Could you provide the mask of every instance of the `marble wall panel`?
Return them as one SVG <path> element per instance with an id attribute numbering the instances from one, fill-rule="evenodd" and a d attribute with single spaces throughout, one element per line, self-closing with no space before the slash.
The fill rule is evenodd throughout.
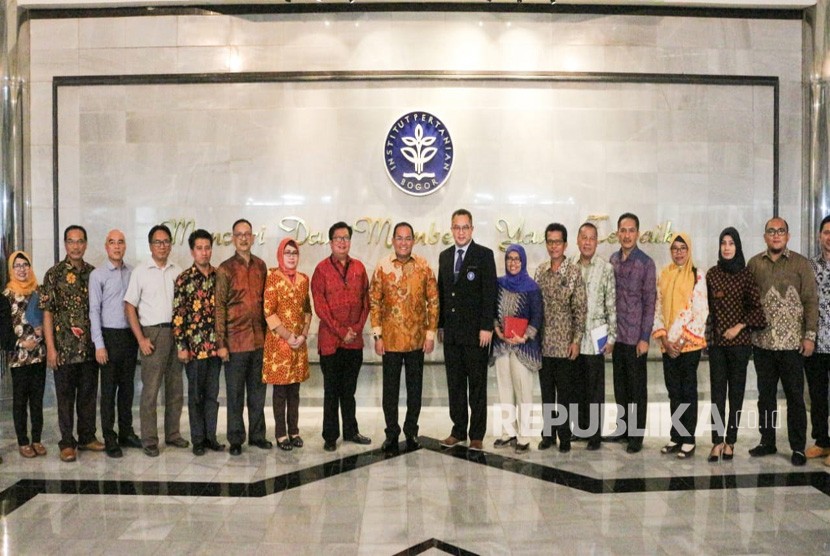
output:
<path id="1" fill-rule="evenodd" d="M 271 260 L 283 217 L 305 218 L 306 233 L 324 232 L 334 219 L 404 215 L 418 227 L 435 225 L 447 232 L 449 211 L 461 204 L 475 211 L 478 238 L 491 245 L 510 239 L 496 227 L 500 218 L 536 230 L 555 218 L 574 228 L 591 212 L 609 215 L 606 233 L 614 227 L 616 215 L 634 203 L 648 229 L 667 219 L 699 229 L 703 243 L 718 235 L 721 219 L 752 227 L 767 216 L 771 202 L 771 95 L 768 88 L 632 85 L 479 83 L 456 87 L 422 82 L 323 84 L 200 85 L 85 88 L 78 103 L 61 98 L 61 224 L 78 217 L 92 219 L 102 235 L 114 220 L 138 241 L 157 220 L 198 208 L 198 224 L 221 230 L 242 213 L 266 226 L 266 242 L 258 248 Z M 801 22 L 677 17 L 436 13 L 367 13 L 272 16 L 181 16 L 118 18 L 109 27 L 106 20 L 33 20 L 31 80 L 45 84 L 32 95 L 32 139 L 42 146 L 31 153 L 33 204 L 41 221 L 51 208 L 51 113 L 49 81 L 53 75 L 136 73 L 363 70 L 590 71 L 777 75 L 781 76 L 782 149 L 782 213 L 793 222 L 800 215 Z M 460 148 L 449 186 L 425 200 L 394 192 L 381 167 L 382 133 L 401 112 L 429 107 L 451 122 Z M 354 249 L 372 261 L 386 248 L 359 240 Z M 328 250 L 326 246 L 305 244 L 303 260 L 309 265 Z M 52 246 L 43 226 L 36 228 L 32 244 Z M 544 246 L 531 244 L 534 260 L 545 259 Z M 147 246 L 139 240 L 133 256 L 145 258 Z M 118 201 L 117 191 L 129 192 L 129 204 Z M 435 257 L 441 244 L 421 247 Z M 187 262 L 187 250 L 177 246 L 176 256 Z M 668 260 L 667 249 L 659 248 L 660 263 Z M 678 206 L 677 193 L 693 196 Z M 228 253 L 228 246 L 219 246 L 215 258 Z"/>

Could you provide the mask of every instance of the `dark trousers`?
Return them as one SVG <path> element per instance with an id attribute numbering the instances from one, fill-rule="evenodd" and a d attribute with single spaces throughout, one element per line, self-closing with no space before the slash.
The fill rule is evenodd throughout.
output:
<path id="1" fill-rule="evenodd" d="M 340 437 L 340 418 L 342 414 L 342 430 L 344 438 L 350 439 L 359 433 L 358 424 L 356 418 L 356 408 L 355 395 L 359 373 L 363 362 L 363 353 L 361 349 L 340 349 L 330 355 L 320 356 L 320 365 L 324 381 L 323 425 L 322 436 L 325 442 L 334 442 Z"/>
<path id="2" fill-rule="evenodd" d="M 401 367 L 405 368 L 405 378 L 407 409 L 403 430 L 406 437 L 417 437 L 419 428 L 418 423 L 422 401 L 422 391 L 424 356 L 423 349 L 406 352 L 392 352 L 386 351 L 382 358 L 383 368 L 383 382 L 382 405 L 386 424 L 385 433 L 387 439 L 396 440 L 400 436 L 401 428 L 398 423 L 398 410 L 400 389 Z"/>
<path id="3" fill-rule="evenodd" d="M 219 405 L 218 400 L 221 360 L 216 356 L 203 359 L 195 359 L 186 364 L 186 372 L 188 379 L 188 405 L 191 436 L 193 444 L 198 446 L 206 441 L 216 442 L 216 433 Z"/>
<path id="4" fill-rule="evenodd" d="M 797 350 L 781 350 L 773 351 L 754 347 L 754 361 L 757 375 L 758 391 L 759 428 L 761 433 L 761 443 L 768 446 L 776 446 L 777 406 L 777 388 L 780 379 L 786 398 L 787 410 L 788 440 L 793 451 L 804 451 L 806 440 L 806 411 L 803 393 L 804 384 L 803 357 Z"/>
<path id="5" fill-rule="evenodd" d="M 483 440 L 486 430 L 487 408 L 487 367 L 490 348 L 483 348 L 477 345 L 444 344 L 444 352 L 448 391 L 450 417 L 453 424 L 451 435 L 458 440 L 467 440 L 469 423 L 469 440 Z"/>
<path id="6" fill-rule="evenodd" d="M 43 426 L 43 400 L 45 387 L 46 369 L 45 362 L 28 365 L 11 368 L 13 387 L 13 418 L 16 436 L 19 446 L 29 445 L 30 441 L 27 433 L 28 427 L 28 416 L 31 415 L 31 443 L 40 443 Z"/>
<path id="7" fill-rule="evenodd" d="M 246 432 L 243 414 L 247 394 L 247 403 L 249 431 L 249 442 L 254 443 L 266 440 L 266 426 L 264 414 L 264 407 L 268 385 L 262 382 L 263 349 L 253 351 L 230 353 L 229 360 L 225 365 L 225 373 L 227 396 L 227 437 L 230 444 L 243 444 L 246 439 Z"/>
<path id="8" fill-rule="evenodd" d="M 578 404 L 578 433 L 583 436 L 587 436 L 600 441 L 603 423 L 603 406 L 605 399 L 605 355 L 580 354 L 577 360 L 577 379 L 575 385 Z M 591 429 L 596 425 L 596 432 L 591 435 Z"/>
<path id="9" fill-rule="evenodd" d="M 299 409 L 299 399 L 300 383 L 294 383 L 286 385 L 274 385 L 272 397 L 274 418 L 275 420 L 275 433 L 278 440 L 288 435 L 293 436 L 299 435 L 298 421 Z"/>
<path id="10" fill-rule="evenodd" d="M 550 417 L 559 418 L 558 410 L 552 411 L 554 404 L 558 403 L 567 413 L 569 419 L 555 428 L 561 443 L 569 444 L 571 437 L 570 423 L 574 420 L 570 410 L 570 406 L 577 403 L 575 392 L 575 382 L 576 362 L 567 358 L 543 357 L 539 375 L 543 414 L 543 425 L 542 438 L 550 438 L 554 436 L 554 432 L 550 423 Z"/>
<path id="11" fill-rule="evenodd" d="M 815 353 L 805 360 L 805 371 L 811 404 L 810 414 L 812 429 L 812 436 L 817 446 L 824 448 L 830 447 L 830 436 L 828 436 L 828 396 L 830 388 L 830 382 L 827 377 L 830 370 L 830 354 L 824 353 Z"/>
<path id="12" fill-rule="evenodd" d="M 95 440 L 96 424 L 96 406 L 98 390 L 98 369 L 96 361 L 86 361 L 82 363 L 59 365 L 54 372 L 54 377 L 58 410 L 58 418 L 61 437 L 58 445 L 62 449 L 69 447 L 75 448 L 78 444 L 85 445 Z M 77 442 L 73 434 L 75 413 L 77 409 L 78 433 Z"/>
<path id="13" fill-rule="evenodd" d="M 614 346 L 612 356 L 614 393 L 616 404 L 623 408 L 623 416 L 617 418 L 626 424 L 625 437 L 636 446 L 642 445 L 642 432 L 633 432 L 633 428 L 644 431 L 647 417 L 647 353 L 637 357 L 636 352 L 636 345 L 623 344 L 618 342 Z"/>
<path id="14" fill-rule="evenodd" d="M 751 346 L 730 346 L 726 347 L 712 346 L 709 349 L 709 359 L 711 394 L 713 409 L 713 418 L 712 443 L 717 444 L 724 442 L 732 445 L 736 442 L 742 407 L 744 398 L 748 363 L 752 350 Z M 726 405 L 727 397 L 729 404 L 728 419 L 726 415 Z M 723 430 L 716 430 L 721 426 L 725 427 L 725 439 Z M 715 410 L 719 418 L 715 419 Z"/>
<path id="15" fill-rule="evenodd" d="M 674 420 L 671 425 L 670 438 L 672 442 L 683 444 L 695 444 L 695 431 L 697 426 L 698 414 L 697 370 L 701 355 L 701 350 L 682 353 L 675 358 L 671 358 L 667 354 L 663 354 L 663 363 L 664 377 L 669 399 L 671 413 L 685 431 L 678 428 Z M 687 405 L 685 409 L 678 411 L 682 405 Z"/>
<path id="16" fill-rule="evenodd" d="M 123 439 L 134 434 L 132 423 L 132 409 L 134 394 L 134 380 L 138 354 L 138 343 L 130 329 L 101 328 L 108 357 L 108 363 L 100 367 L 101 395 L 100 409 L 102 432 L 106 443 L 115 443 L 119 437 Z M 118 434 L 114 430 L 116 408 L 116 400 L 118 413 Z"/>

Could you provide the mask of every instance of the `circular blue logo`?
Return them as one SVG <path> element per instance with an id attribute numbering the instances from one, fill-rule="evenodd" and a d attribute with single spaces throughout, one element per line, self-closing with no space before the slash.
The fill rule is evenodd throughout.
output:
<path id="1" fill-rule="evenodd" d="M 384 147 L 384 160 L 388 175 L 397 188 L 410 195 L 423 196 L 437 191 L 448 180 L 454 161 L 454 147 L 448 130 L 440 119 L 429 113 L 418 111 L 413 111 L 402 116 L 393 124 L 387 135 Z"/>

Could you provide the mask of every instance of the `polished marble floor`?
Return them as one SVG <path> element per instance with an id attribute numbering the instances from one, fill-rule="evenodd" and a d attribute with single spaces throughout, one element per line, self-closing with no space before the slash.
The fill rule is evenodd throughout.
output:
<path id="1" fill-rule="evenodd" d="M 313 369 L 311 380 L 303 386 L 300 427 L 307 446 L 291 452 L 246 448 L 240 458 L 217 452 L 196 458 L 189 450 L 165 448 L 159 458 L 148 458 L 135 449 L 125 451 L 125 457 L 115 461 L 100 453 L 81 453 L 77 463 L 62 464 L 57 457 L 56 415 L 51 383 L 48 387 L 45 441 L 50 455 L 26 461 L 16 453 L 5 379 L 0 410 L 0 454 L 0 505 L 3 554 L 248 554 L 256 552 L 279 554 L 830 554 L 830 470 L 814 459 L 800 469 L 790 465 L 785 430 L 778 431 L 779 454 L 757 460 L 745 453 L 758 439 L 757 430 L 742 429 L 733 462 L 707 463 L 708 434 L 698 429 L 699 454 L 687 462 L 660 455 L 666 436 L 647 436 L 642 453 L 630 455 L 619 444 L 604 444 L 600 451 L 590 452 L 579 442 L 569 454 L 533 449 L 523 456 L 491 448 L 493 436 L 485 438 L 486 452 L 478 454 L 461 447 L 443 451 L 436 442 L 450 430 L 442 368 L 427 368 L 421 428 L 423 448 L 389 457 L 380 452 L 384 419 L 379 409 L 380 368 L 366 365 L 361 375 L 358 416 L 362 432 L 374 438 L 372 446 L 340 444 L 334 454 L 322 451 L 319 369 Z M 650 416 L 665 415 L 666 398 L 658 362 L 649 365 Z M 708 400 L 705 363 L 700 371 L 701 400 Z M 754 381 L 751 377 L 745 409 L 752 411 L 755 401 Z M 494 381 L 489 390 L 492 403 L 496 392 Z M 224 407 L 218 423 L 224 433 Z M 609 369 L 608 401 L 612 400 Z M 187 428 L 186 409 L 181 424 Z"/>

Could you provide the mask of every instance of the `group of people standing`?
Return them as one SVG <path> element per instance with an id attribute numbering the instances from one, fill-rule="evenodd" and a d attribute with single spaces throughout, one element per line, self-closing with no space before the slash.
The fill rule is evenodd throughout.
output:
<path id="1" fill-rule="evenodd" d="M 187 238 L 194 264 L 183 270 L 169 259 L 173 237 L 166 225 L 153 226 L 148 235 L 151 259 L 133 268 L 124 261 L 126 239 L 120 230 L 110 230 L 105 239 L 106 264 L 96 269 L 84 261 L 87 232 L 75 224 L 64 231 L 66 258 L 50 269 L 38 287 L 30 256 L 20 250 L 9 256 L 9 279 L 0 308 L 0 338 L 12 371 L 15 428 L 22 457 L 44 455 L 42 406 L 46 366 L 54 370 L 60 433 L 60 460 L 75 461 L 78 450 L 102 451 L 120 458 L 124 447 L 135 447 L 152 457 L 160 455 L 156 404 L 164 388 L 164 442 L 169 447 L 189 448 L 179 429 L 183 398 L 182 364 L 188 379 L 188 410 L 193 454 L 226 449 L 216 438 L 220 373 L 224 362 L 227 395 L 227 437 L 232 455 L 241 455 L 243 443 L 269 450 L 264 413 L 267 385 L 271 383 L 276 445 L 286 451 L 304 447 L 298 424 L 300 384 L 309 378 L 308 338 L 313 308 L 320 320 L 317 341 L 324 391 L 322 438 L 324 450 L 335 451 L 339 437 L 358 444 L 372 443 L 357 427 L 355 395 L 363 357 L 363 330 L 367 319 L 383 371 L 384 452 L 397 452 L 402 431 L 409 451 L 418 447 L 424 356 L 443 343 L 452 429 L 440 445 L 450 448 L 466 441 L 470 450 L 482 450 L 487 421 L 487 367 L 494 364 L 505 427 L 493 447 L 528 452 L 535 372 L 539 374 L 544 424 L 538 449 L 568 452 L 574 440 L 586 440 L 589 451 L 599 449 L 602 441 L 625 442 L 628 453 L 640 452 L 646 431 L 647 389 L 646 361 L 651 338 L 659 343 L 672 416 L 671 439 L 660 451 L 682 459 L 694 456 L 698 409 L 697 370 L 703 348 L 709 349 L 713 426 L 710 461 L 732 460 L 740 420 L 749 359 L 753 353 L 758 380 L 761 443 L 749 451 L 753 457 L 774 454 L 778 381 L 785 387 L 792 464 L 803 465 L 809 457 L 830 457 L 828 430 L 828 370 L 830 366 L 830 216 L 820 223 L 821 254 L 811 261 L 788 249 L 789 229 L 783 218 L 772 218 L 763 230 L 767 249 L 745 263 L 739 231 L 727 227 L 720 235 L 718 263 L 706 273 L 693 263 L 691 237 L 681 232 L 670 239 L 671 262 L 657 275 L 654 261 L 638 247 L 639 219 L 630 212 L 618 217 L 616 234 L 620 247 L 607 262 L 597 257 L 598 229 L 588 221 L 577 230 L 578 255 L 567 258 L 568 230 L 556 222 L 544 230 L 548 259 L 530 276 L 525 249 L 516 243 L 505 250 L 505 275 L 497 277 L 493 251 L 473 241 L 473 214 L 461 208 L 450 217 L 454 245 L 440 253 L 437 278 L 424 258 L 412 252 L 416 234 L 407 221 L 393 226 L 392 252 L 378 263 L 370 279 L 362 262 L 350 256 L 352 227 L 340 221 L 329 228 L 330 255 L 318 263 L 311 278 L 299 271 L 300 245 L 289 237 L 279 242 L 274 269 L 250 252 L 254 237 L 249 221 L 238 219 L 231 228 L 235 253 L 216 268 L 211 264 L 212 234 L 199 228 Z M 619 412 L 614 433 L 602 437 L 606 355 L 612 357 L 614 393 Z M 141 357 L 140 437 L 132 427 L 133 377 L 139 352 Z M 806 450 L 806 411 L 803 396 L 805 357 L 815 445 Z M 407 412 L 402 428 L 399 423 L 398 402 L 402 369 L 405 379 Z M 94 435 L 100 368 L 102 444 Z M 247 404 L 247 432 L 242 415 Z"/>

